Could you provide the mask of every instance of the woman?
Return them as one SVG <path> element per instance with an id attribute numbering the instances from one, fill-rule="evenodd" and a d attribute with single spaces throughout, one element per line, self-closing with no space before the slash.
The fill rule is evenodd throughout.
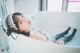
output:
<path id="1" fill-rule="evenodd" d="M 45 41 L 49 41 L 59 44 L 65 44 L 65 43 L 70 41 L 74 36 L 77 30 L 75 29 L 73 29 L 73 31 L 71 35 L 65 37 L 66 33 L 67 35 L 68 33 L 71 28 L 70 26 L 67 30 L 66 30 L 63 32 L 59 34 L 55 35 L 55 37 L 51 36 L 50 36 L 44 33 L 39 30 L 38 31 L 34 29 L 30 29 L 30 28 L 32 24 L 30 20 L 23 16 L 24 15 L 18 12 L 15 13 L 13 13 L 13 14 L 8 16 L 6 19 L 6 24 L 8 29 L 7 30 L 7 34 L 10 35 L 11 35 L 12 31 L 13 32 L 20 34 L 26 35 L 28 37 L 38 40 Z"/>

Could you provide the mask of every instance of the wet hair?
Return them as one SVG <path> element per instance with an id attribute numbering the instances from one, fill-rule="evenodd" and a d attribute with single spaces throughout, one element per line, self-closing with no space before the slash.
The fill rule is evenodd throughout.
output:
<path id="1" fill-rule="evenodd" d="M 18 20 L 17 21 L 16 16 L 22 16 L 23 18 L 23 14 L 18 12 L 15 12 L 17 13 L 13 13 L 11 16 L 11 14 L 7 16 L 6 21 L 7 29 L 8 27 L 7 32 L 8 36 L 11 35 L 12 32 L 17 32 L 15 33 L 22 34 L 28 36 L 31 34 L 29 32 L 25 33 L 27 32 L 21 32 L 19 31 Z"/>

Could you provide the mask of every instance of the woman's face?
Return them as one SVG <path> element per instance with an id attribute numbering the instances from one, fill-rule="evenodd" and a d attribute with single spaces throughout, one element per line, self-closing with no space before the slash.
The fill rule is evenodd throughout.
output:
<path id="1" fill-rule="evenodd" d="M 18 15 L 17 14 L 16 18 L 18 21 L 18 25 L 20 32 L 27 32 L 29 29 L 31 25 L 31 21 L 28 19 L 22 16 Z"/>

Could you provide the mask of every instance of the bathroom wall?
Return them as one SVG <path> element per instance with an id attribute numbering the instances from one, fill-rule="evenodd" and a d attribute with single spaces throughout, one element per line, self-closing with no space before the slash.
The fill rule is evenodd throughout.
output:
<path id="1" fill-rule="evenodd" d="M 39 1 L 41 0 L 14 0 L 14 5 L 15 11 L 25 13 L 30 13 L 37 12 L 41 9 L 39 8 L 40 4 Z"/>

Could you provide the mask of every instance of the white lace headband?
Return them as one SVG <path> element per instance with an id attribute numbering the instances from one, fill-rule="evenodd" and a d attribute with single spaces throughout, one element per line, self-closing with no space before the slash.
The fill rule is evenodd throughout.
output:
<path id="1" fill-rule="evenodd" d="M 18 29 L 14 23 L 13 19 L 12 19 L 12 14 L 10 14 L 7 17 L 2 19 L 2 27 L 4 31 L 7 33 L 8 36 L 10 36 L 11 35 L 11 37 L 16 40 L 17 39 L 17 35 L 16 38 L 11 35 L 12 32 L 14 32 L 14 30 L 18 30 Z M 13 29 L 15 29 L 13 30 Z"/>
<path id="2" fill-rule="evenodd" d="M 12 14 L 11 14 L 7 16 L 6 21 L 7 23 L 5 24 L 9 25 L 7 26 L 11 28 L 10 29 L 14 28 L 15 30 L 19 30 L 18 29 L 14 23 L 13 19 L 12 18 Z"/>

